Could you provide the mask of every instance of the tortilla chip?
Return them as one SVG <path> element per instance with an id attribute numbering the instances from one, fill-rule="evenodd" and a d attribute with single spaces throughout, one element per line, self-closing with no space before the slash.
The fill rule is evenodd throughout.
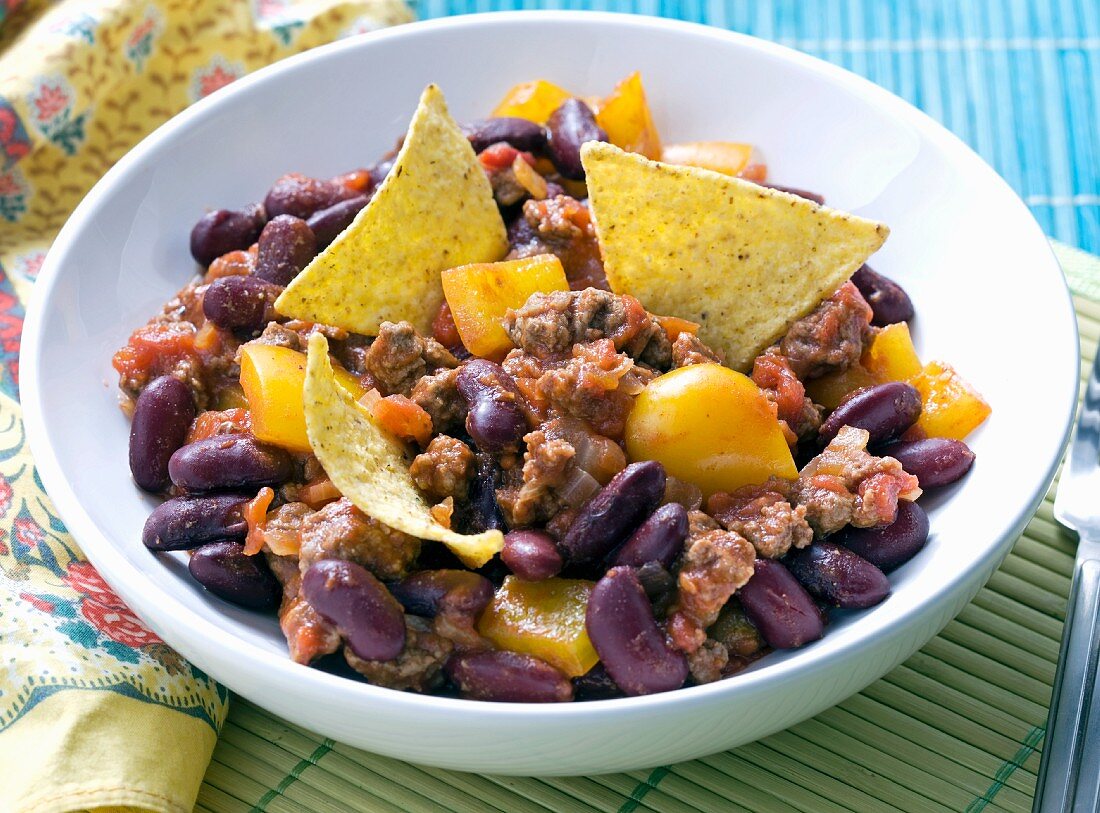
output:
<path id="1" fill-rule="evenodd" d="M 296 277 L 276 301 L 275 308 L 286 316 L 335 326 L 366 335 L 376 335 L 382 322 L 407 320 L 423 333 L 429 333 L 431 322 L 443 300 L 440 271 L 458 265 L 499 260 L 508 250 L 507 235 L 487 178 L 469 142 L 449 114 L 441 91 L 433 84 L 425 89 L 393 168 L 371 200 L 350 225 Z"/>
<path id="2" fill-rule="evenodd" d="M 434 520 L 428 503 L 414 485 L 403 445 L 375 424 L 336 381 L 328 352 L 328 344 L 323 335 L 314 332 L 309 341 L 304 400 L 307 433 L 314 453 L 337 489 L 364 513 L 392 528 L 418 538 L 442 542 L 470 568 L 481 567 L 503 548 L 503 535 L 498 529 L 474 535 L 463 535 L 443 527 Z"/>
<path id="3" fill-rule="evenodd" d="M 588 142 L 581 148 L 592 212 L 602 249 L 606 274 L 613 291 L 635 295 L 649 311 L 699 322 L 699 338 L 724 353 L 729 367 L 747 372 L 756 356 L 840 286 L 880 247 L 890 232 L 885 225 L 821 206 L 796 196 L 703 169 L 659 163 L 600 142 Z"/>

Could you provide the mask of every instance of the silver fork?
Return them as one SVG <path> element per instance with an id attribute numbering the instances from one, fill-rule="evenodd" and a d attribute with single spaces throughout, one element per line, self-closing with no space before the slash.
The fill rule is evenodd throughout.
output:
<path id="1" fill-rule="evenodd" d="M 1058 666 L 1053 689 L 1033 813 L 1094 813 L 1100 809 L 1100 683 L 1097 676 L 1100 657 L 1100 354 L 1099 350 L 1084 395 L 1084 400 L 1056 496 L 1054 510 L 1056 520 L 1080 535 Z"/>

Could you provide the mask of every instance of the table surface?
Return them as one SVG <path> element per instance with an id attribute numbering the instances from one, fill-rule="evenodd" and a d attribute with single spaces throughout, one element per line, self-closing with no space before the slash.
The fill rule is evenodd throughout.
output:
<path id="1" fill-rule="evenodd" d="M 815 719 L 758 743 L 694 762 L 609 776 L 554 779 L 483 777 L 418 767 L 356 751 L 288 725 L 244 701 L 236 700 L 199 797 L 198 810 L 207 813 L 355 811 L 662 811 L 681 813 L 722 810 L 783 811 L 1021 811 L 1029 811 L 1073 558 L 1073 539 L 1054 524 L 1048 499 L 997 574 L 967 609 L 921 652 L 878 683 Z M 968 142 L 1016 189 L 1050 237 L 1100 253 L 1100 2 L 1096 0 L 900 0 L 602 0 L 558 3 L 535 0 L 416 0 L 414 7 L 421 18 L 528 8 L 588 9 L 644 13 L 710 24 L 778 41 L 860 73 L 920 107 Z M 1083 270 L 1073 279 L 1078 291 L 1100 298 L 1100 267 L 1086 257 L 1062 251 L 1063 264 Z M 1100 305 L 1082 296 L 1077 303 L 1087 366 L 1100 333 Z"/>

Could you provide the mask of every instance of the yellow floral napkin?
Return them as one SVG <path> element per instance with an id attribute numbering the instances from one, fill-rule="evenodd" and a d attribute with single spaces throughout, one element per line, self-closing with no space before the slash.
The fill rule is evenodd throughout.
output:
<path id="1" fill-rule="evenodd" d="M 0 0 L 0 811 L 7 813 L 62 813 L 81 810 L 190 811 L 227 708 L 227 692 L 173 652 L 128 609 L 85 560 L 54 511 L 36 475 L 24 435 L 18 396 L 18 353 L 25 303 L 51 241 L 77 203 L 112 163 L 164 120 L 252 69 L 333 39 L 411 19 L 401 0 L 7 0 Z"/>

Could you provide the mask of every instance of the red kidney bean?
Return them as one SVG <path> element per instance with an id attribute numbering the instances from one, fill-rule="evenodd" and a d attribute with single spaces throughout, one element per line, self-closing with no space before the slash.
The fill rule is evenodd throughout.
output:
<path id="1" fill-rule="evenodd" d="M 882 326 L 911 320 L 914 316 L 914 308 L 909 297 L 902 287 L 892 280 L 876 272 L 867 265 L 862 265 L 853 275 L 851 279 L 873 310 L 872 324 Z"/>
<path id="2" fill-rule="evenodd" d="M 494 143 L 506 142 L 519 151 L 539 152 L 546 146 L 546 133 L 543 127 L 529 120 L 516 117 L 495 117 L 480 120 L 464 125 L 462 129 L 470 141 L 475 152 L 480 153 Z"/>
<path id="3" fill-rule="evenodd" d="M 520 406 L 518 389 L 510 375 L 499 365 L 487 360 L 474 358 L 464 363 L 456 376 L 457 388 L 469 407 L 466 422 L 466 428 L 479 450 L 492 454 L 518 449 L 523 437 L 528 431 L 527 421 Z"/>
<path id="4" fill-rule="evenodd" d="M 815 203 L 819 205 L 823 205 L 825 201 L 824 197 L 819 194 L 797 188 L 768 183 L 763 183 L 762 186 L 797 196 Z"/>
<path id="5" fill-rule="evenodd" d="M 785 564 L 794 576 L 811 595 L 831 605 L 845 609 L 860 609 L 870 607 L 884 600 L 890 593 L 890 582 L 879 568 L 850 550 L 827 542 L 819 542 L 795 552 L 785 560 Z"/>
<path id="6" fill-rule="evenodd" d="M 189 492 L 220 491 L 278 485 L 288 479 L 293 471 L 289 455 L 282 449 L 262 443 L 247 434 L 215 436 L 200 440 L 178 449 L 171 457 L 168 465 L 171 481 L 178 487 Z"/>
<path id="7" fill-rule="evenodd" d="M 540 581 L 554 577 L 562 571 L 563 559 L 552 536 L 544 531 L 530 529 L 509 531 L 505 537 L 501 557 L 505 565 L 519 578 L 526 581 Z"/>
<path id="8" fill-rule="evenodd" d="M 192 229 L 190 237 L 190 250 L 194 259 L 202 265 L 207 266 L 215 259 L 231 251 L 247 249 L 255 242 L 265 222 L 264 209 L 258 204 L 253 204 L 240 210 L 232 210 L 220 209 L 209 212 L 201 218 Z"/>
<path id="9" fill-rule="evenodd" d="M 580 156 L 581 145 L 589 141 L 608 141 L 607 134 L 597 123 L 591 110 L 581 99 L 571 98 L 566 101 L 551 114 L 547 122 L 547 143 L 549 155 L 555 167 L 563 177 L 574 180 L 584 180 L 584 171 Z"/>
<path id="10" fill-rule="evenodd" d="M 255 276 L 268 282 L 284 286 L 288 285 L 313 258 L 317 252 L 316 240 L 308 224 L 302 219 L 288 215 L 279 215 L 268 222 L 259 236 Z"/>
<path id="11" fill-rule="evenodd" d="M 576 701 L 585 701 L 611 699 L 623 696 L 623 692 L 612 679 L 602 664 L 598 662 L 589 672 L 582 676 L 573 679 L 574 694 Z"/>
<path id="12" fill-rule="evenodd" d="M 922 489 L 941 487 L 956 482 L 968 472 L 975 459 L 973 451 L 961 440 L 941 438 L 930 438 L 911 442 L 903 442 L 890 445 L 881 449 L 880 453 L 897 459 L 908 473 L 916 476 Z"/>
<path id="13" fill-rule="evenodd" d="M 129 464 L 135 482 L 146 491 L 155 492 L 164 488 L 169 482 L 170 459 L 185 441 L 191 424 L 197 414 L 190 388 L 180 380 L 170 376 L 161 376 L 150 383 L 137 398 L 132 420 L 129 444 Z"/>
<path id="14" fill-rule="evenodd" d="M 162 551 L 192 549 L 213 541 L 244 537 L 248 528 L 241 512 L 251 497 L 244 494 L 219 494 L 206 496 L 183 496 L 170 499 L 157 506 L 146 520 L 142 535 L 143 544 L 149 549 Z"/>
<path id="15" fill-rule="evenodd" d="M 923 509 L 914 502 L 899 501 L 896 520 L 889 525 L 866 528 L 847 527 L 831 539 L 857 554 L 885 572 L 892 570 L 915 556 L 925 546 L 929 532 L 929 521 Z"/>
<path id="16" fill-rule="evenodd" d="M 407 612 L 417 616 L 434 617 L 440 612 L 475 617 L 483 611 L 493 598 L 493 585 L 485 577 L 470 571 L 445 569 L 420 571 L 390 585 L 389 590 Z"/>
<path id="17" fill-rule="evenodd" d="M 358 195 L 312 214 L 309 218 L 307 224 L 316 238 L 316 248 L 320 250 L 325 248 L 343 231 L 352 223 L 358 213 L 366 206 L 370 199 L 369 195 Z"/>
<path id="18" fill-rule="evenodd" d="M 919 418 L 922 407 L 920 394 L 912 385 L 902 382 L 889 382 L 857 390 L 845 398 L 822 424 L 819 430 L 819 437 L 824 442 L 831 441 L 844 425 L 867 430 L 870 434 L 869 444 L 879 444 L 899 436 Z"/>
<path id="19" fill-rule="evenodd" d="M 274 610 L 279 606 L 282 589 L 262 555 L 246 555 L 241 544 L 235 541 L 218 541 L 199 547 L 189 559 L 188 569 L 193 578 L 215 595 L 224 600 L 247 608 L 259 610 Z"/>
<path id="20" fill-rule="evenodd" d="M 404 615 L 401 605 L 378 579 L 360 565 L 345 560 L 322 560 L 311 565 L 302 577 L 301 586 L 302 595 L 318 614 L 336 626 L 354 654 L 365 660 L 393 660 L 403 651 L 406 637 Z"/>
<path id="21" fill-rule="evenodd" d="M 392 169 L 396 159 L 396 153 L 394 155 L 380 160 L 370 167 L 369 172 L 372 182 L 372 188 L 371 195 L 373 195 Z"/>
<path id="22" fill-rule="evenodd" d="M 600 560 L 630 535 L 661 501 L 664 492 L 666 477 L 663 466 L 654 460 L 630 464 L 617 474 L 590 500 L 581 507 L 576 518 L 562 537 L 559 547 L 568 561 L 580 563 Z"/>
<path id="23" fill-rule="evenodd" d="M 681 687 L 689 674 L 684 655 L 671 648 L 664 633 L 656 623 L 649 600 L 633 569 L 628 567 L 614 567 L 597 582 L 590 595 L 586 613 L 586 631 L 605 668 L 624 693 L 633 696 L 672 690 Z"/>
<path id="24" fill-rule="evenodd" d="M 573 685 L 567 677 L 551 665 L 537 658 L 509 651 L 489 651 L 470 654 L 453 655 L 444 667 L 448 677 L 458 685 L 464 697 L 485 701 L 534 703 L 567 702 L 573 699 Z"/>
<path id="25" fill-rule="evenodd" d="M 313 213 L 329 207 L 341 201 L 360 194 L 339 182 L 312 178 L 296 173 L 292 173 L 280 177 L 265 196 L 264 205 L 268 218 L 273 219 L 281 215 L 290 215 L 304 220 L 309 218 Z"/>
<path id="26" fill-rule="evenodd" d="M 688 523 L 687 510 L 680 503 L 668 503 L 657 508 L 633 533 L 614 556 L 614 564 L 620 566 L 641 567 L 650 562 L 657 562 L 666 569 L 670 567 L 682 550 L 688 533 Z"/>
<path id="27" fill-rule="evenodd" d="M 785 566 L 775 560 L 757 559 L 753 576 L 741 589 L 738 595 L 745 613 L 751 622 L 759 631 L 768 645 L 776 649 L 795 648 L 822 637 L 824 630 L 822 616 L 812 598 Z"/>
<path id="28" fill-rule="evenodd" d="M 234 275 L 219 278 L 210 283 L 203 295 L 203 313 L 207 320 L 222 329 L 256 331 L 265 327 L 268 310 L 281 291 L 281 287 L 255 277 Z"/>

